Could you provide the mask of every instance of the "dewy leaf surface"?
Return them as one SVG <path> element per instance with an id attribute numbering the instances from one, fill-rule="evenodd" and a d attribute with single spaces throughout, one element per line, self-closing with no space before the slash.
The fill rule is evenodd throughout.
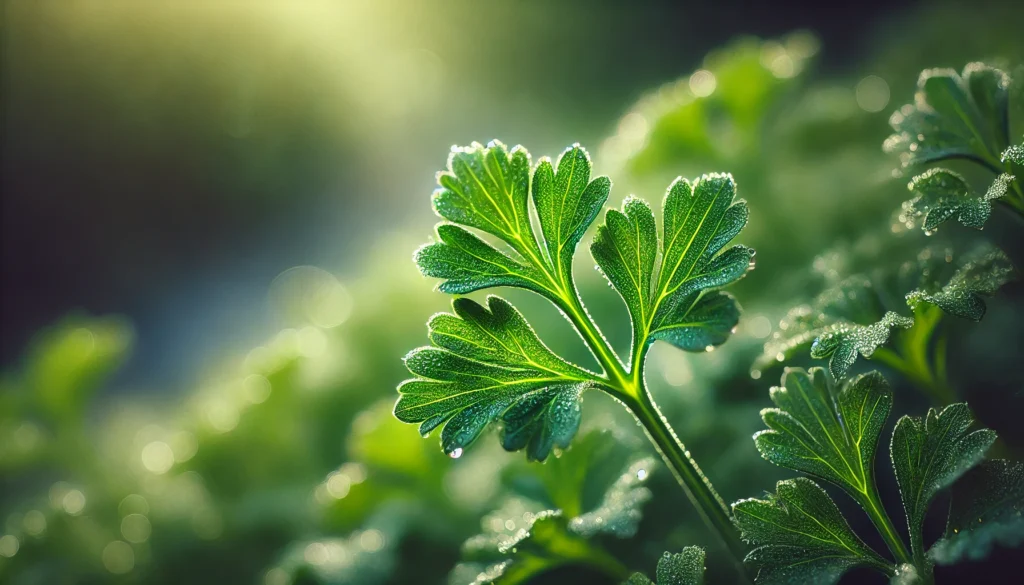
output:
<path id="1" fill-rule="evenodd" d="M 965 560 L 980 560 L 987 556 L 995 544 L 1012 547 L 1024 544 L 1024 464 L 1002 460 L 984 461 L 966 474 L 952 487 L 952 500 L 945 536 L 929 550 L 928 555 L 934 562 L 942 565 L 953 564 Z"/>
<path id="2" fill-rule="evenodd" d="M 634 339 L 634 361 L 656 339 L 662 339 L 684 350 L 701 351 L 724 342 L 738 321 L 739 309 L 733 298 L 715 290 L 741 278 L 751 266 L 754 251 L 741 245 L 721 251 L 744 228 L 748 213 L 745 202 L 735 200 L 735 183 L 730 175 L 712 174 L 703 176 L 692 184 L 680 177 L 670 186 L 665 198 L 661 258 L 657 254 L 658 233 L 653 213 L 644 201 L 631 197 L 626 199 L 621 210 L 609 210 L 591 245 L 591 252 L 600 269 L 623 298 L 631 317 Z"/>
<path id="3" fill-rule="evenodd" d="M 436 314 L 428 324 L 432 347 L 419 348 L 406 356 L 406 365 L 417 378 L 405 382 L 399 387 L 400 397 L 394 412 L 402 422 L 420 422 L 420 432 L 425 435 L 442 424 L 441 441 L 444 452 L 457 456 L 493 421 L 503 420 L 502 441 L 507 450 L 526 449 L 530 459 L 544 460 L 554 447 L 567 448 L 580 425 L 580 395 L 595 384 L 596 376 L 557 357 L 542 343 L 520 313 L 504 300 L 491 296 L 486 308 L 467 298 L 453 301 L 454 314 Z"/>
<path id="4" fill-rule="evenodd" d="M 454 147 L 448 161 L 448 169 L 438 174 L 438 187 L 433 198 L 435 211 L 450 222 L 485 232 L 502 240 L 511 250 L 502 251 L 457 225 L 443 224 L 438 227 L 438 242 L 423 246 L 414 258 L 424 275 L 444 279 L 438 288 L 444 292 L 460 294 L 495 286 L 511 286 L 529 289 L 553 298 L 564 298 L 571 289 L 571 261 L 579 240 L 599 212 L 609 194 L 610 182 L 605 176 L 590 182 L 591 162 L 585 150 L 576 144 L 565 151 L 554 168 L 550 161 L 542 160 L 534 173 L 532 193 L 543 237 L 539 239 L 532 225 L 530 205 L 530 156 L 524 148 L 518 146 L 509 151 L 501 142 L 493 141 L 485 147 L 477 143 L 465 148 Z"/>
<path id="5" fill-rule="evenodd" d="M 891 458 L 899 485 L 908 524 L 912 547 L 916 558 L 922 558 L 924 554 L 922 536 L 924 519 L 931 501 L 939 491 L 949 486 L 971 468 L 980 462 L 996 437 L 993 431 L 986 429 L 967 432 L 974 419 L 966 403 L 951 404 L 939 412 L 931 408 L 923 419 L 905 416 L 898 421 L 893 433 L 890 449 Z"/>
<path id="6" fill-rule="evenodd" d="M 733 504 L 733 512 L 744 539 L 754 547 L 746 557 L 747 562 L 757 567 L 756 582 L 760 585 L 800 583 L 835 584 L 847 570 L 857 566 L 873 566 L 887 569 L 887 563 L 854 534 L 835 504 L 825 491 L 810 479 L 797 478 L 778 482 L 775 493 L 763 500 L 753 499 L 742 500 Z"/>
<path id="7" fill-rule="evenodd" d="M 704 584 L 705 558 L 705 552 L 702 548 L 694 546 L 683 547 L 680 553 L 670 553 L 666 552 L 658 562 L 656 575 L 657 585 L 700 585 Z M 624 585 L 655 585 L 651 580 L 641 573 L 634 573 Z"/>
<path id="8" fill-rule="evenodd" d="M 980 321 L 986 312 L 986 305 L 983 297 L 993 295 L 1003 285 L 1014 277 L 1014 268 L 1009 259 L 1001 250 L 990 245 L 981 245 L 968 254 L 946 283 L 942 283 L 943 270 L 927 268 L 923 273 L 919 287 L 906 295 L 907 304 L 914 309 L 919 303 L 929 303 L 937 306 L 948 314 L 963 318 Z"/>
<path id="9" fill-rule="evenodd" d="M 777 408 L 764 409 L 761 416 L 769 429 L 755 435 L 755 443 L 763 458 L 777 465 L 819 477 L 844 489 L 859 502 L 865 502 L 874 484 L 873 463 L 881 430 L 892 406 L 892 393 L 885 379 L 875 371 L 845 382 L 834 397 L 824 370 L 813 367 L 809 372 L 799 369 L 787 369 L 782 379 L 782 386 L 771 388 L 771 397 Z"/>
<path id="10" fill-rule="evenodd" d="M 785 361 L 802 352 L 809 351 L 812 358 L 829 360 L 829 370 L 836 379 L 844 377 L 859 355 L 868 358 L 879 347 L 887 342 L 893 328 L 907 328 L 913 325 L 913 319 L 892 311 L 885 311 L 877 291 L 869 278 L 862 275 L 854 275 L 828 288 L 816 297 L 812 303 L 798 306 L 789 311 L 770 340 L 765 343 L 763 354 L 754 362 L 755 369 L 763 369 Z"/>
<path id="11" fill-rule="evenodd" d="M 898 153 L 903 167 L 956 158 L 972 159 L 999 171 L 999 155 L 1009 144 L 1007 130 L 1009 77 L 1001 71 L 980 63 L 972 63 L 965 66 L 962 75 L 951 69 L 935 69 L 923 71 L 919 79 L 914 104 L 905 105 L 891 116 L 890 124 L 895 132 L 885 142 L 884 147 L 887 152 Z"/>
<path id="12" fill-rule="evenodd" d="M 943 223 L 954 218 L 963 226 L 978 229 L 983 228 L 991 213 L 992 201 L 1006 196 L 1008 187 L 1015 177 L 1006 173 L 998 175 L 993 183 L 983 196 L 976 196 L 966 181 L 961 175 L 944 168 L 935 168 L 913 178 L 908 187 L 917 195 L 912 199 L 904 202 L 902 211 L 898 219 L 909 228 L 914 228 L 919 222 L 926 233 L 932 233 Z"/>
<path id="13" fill-rule="evenodd" d="M 631 462 L 605 493 L 602 503 L 597 508 L 570 519 L 560 510 L 545 510 L 542 505 L 523 498 L 511 498 L 498 510 L 485 517 L 482 522 L 483 532 L 467 540 L 463 547 L 463 561 L 450 582 L 457 583 L 494 583 L 502 585 L 525 583 L 554 568 L 570 565 L 587 565 L 603 570 L 619 572 L 624 569 L 605 550 L 590 540 L 595 535 L 606 534 L 626 539 L 634 535 L 641 517 L 640 508 L 652 495 L 643 485 L 655 463 L 652 458 L 646 457 Z M 564 457 L 572 457 L 576 450 L 571 450 Z"/>

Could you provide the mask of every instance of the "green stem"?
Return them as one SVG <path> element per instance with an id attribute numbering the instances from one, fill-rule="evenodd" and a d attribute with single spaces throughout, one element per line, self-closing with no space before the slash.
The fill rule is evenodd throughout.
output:
<path id="1" fill-rule="evenodd" d="M 862 506 L 877 529 L 891 552 L 900 564 L 912 563 L 912 558 L 887 513 L 879 498 L 877 487 L 872 483 L 865 496 Z"/>
<path id="2" fill-rule="evenodd" d="M 647 435 L 677 479 L 687 496 L 709 528 L 713 530 L 733 556 L 744 580 L 751 582 L 743 565 L 746 550 L 728 508 L 660 412 L 647 390 L 642 374 L 643 360 L 639 359 L 631 372 L 627 372 L 619 359 L 584 308 L 576 290 L 573 288 L 555 301 L 575 327 L 606 373 L 608 392 L 623 403 L 644 428 Z"/>
<path id="3" fill-rule="evenodd" d="M 648 391 L 644 387 L 638 399 L 627 406 L 644 428 L 649 438 L 673 473 L 706 524 L 713 528 L 727 548 L 737 560 L 742 560 L 747 549 L 740 539 L 728 508 L 675 433 L 652 399 Z"/>

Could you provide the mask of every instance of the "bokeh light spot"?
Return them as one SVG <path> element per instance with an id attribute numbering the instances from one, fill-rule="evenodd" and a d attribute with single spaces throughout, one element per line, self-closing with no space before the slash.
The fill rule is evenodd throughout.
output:
<path id="1" fill-rule="evenodd" d="M 121 526 L 121 532 L 126 541 L 133 543 L 142 543 L 149 539 L 152 529 L 151 523 L 147 517 L 141 514 L 135 513 L 126 516 L 122 519 Z"/>
<path id="2" fill-rule="evenodd" d="M 62 506 L 65 512 L 70 515 L 78 515 L 84 510 L 86 503 L 86 496 L 80 490 L 72 489 L 65 494 L 62 500 Z"/>
<path id="3" fill-rule="evenodd" d="M 118 540 L 110 542 L 103 550 L 101 556 L 104 567 L 110 572 L 116 574 L 122 574 L 130 572 L 134 568 L 135 558 L 132 547 L 126 542 Z"/>
<path id="4" fill-rule="evenodd" d="M 170 470 L 174 464 L 175 460 L 174 452 L 168 444 L 162 441 L 154 441 L 147 444 L 143 449 L 141 455 L 141 459 L 144 467 L 149 471 L 156 474 L 163 474 Z"/>
<path id="5" fill-rule="evenodd" d="M 689 87 L 692 93 L 698 97 L 705 97 L 709 96 L 714 92 L 717 85 L 716 79 L 713 73 L 705 69 L 701 69 L 693 73 L 689 79 Z"/>
<path id="6" fill-rule="evenodd" d="M 869 75 L 860 80 L 857 84 L 855 90 L 856 101 L 859 107 L 868 112 L 874 113 L 883 110 L 889 102 L 890 96 L 890 90 L 886 81 L 880 77 L 873 75 Z"/>

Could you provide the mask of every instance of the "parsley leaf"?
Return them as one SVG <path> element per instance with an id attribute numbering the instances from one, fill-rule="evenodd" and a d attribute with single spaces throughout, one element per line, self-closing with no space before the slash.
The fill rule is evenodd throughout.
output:
<path id="1" fill-rule="evenodd" d="M 999 249 L 989 245 L 981 245 L 965 256 L 963 261 L 945 284 L 941 284 L 941 277 L 944 271 L 940 269 L 930 270 L 923 273 L 920 287 L 906 294 L 907 303 L 914 309 L 921 303 L 929 303 L 939 307 L 947 314 L 980 322 L 986 312 L 986 306 L 983 297 L 992 295 L 1003 285 L 1013 278 L 1014 269 L 1008 257 Z M 946 266 L 952 265 L 947 261 Z"/>
<path id="2" fill-rule="evenodd" d="M 782 362 L 803 351 L 809 351 L 813 359 L 829 359 L 829 370 L 836 379 L 843 378 L 859 355 L 869 359 L 876 349 L 888 341 L 892 328 L 911 328 L 914 320 L 893 311 L 884 311 L 881 299 L 871 280 L 865 276 L 857 275 L 840 282 L 822 292 L 811 304 L 798 306 L 790 311 L 780 324 L 779 329 L 765 345 L 763 353 L 755 363 L 755 368 L 763 369 L 777 362 Z"/>
<path id="3" fill-rule="evenodd" d="M 926 386 L 945 383 L 935 379 L 934 373 L 914 370 L 910 365 L 928 364 L 932 335 L 943 313 L 977 321 L 983 317 L 986 309 L 984 297 L 993 295 L 1002 285 L 1015 277 L 1015 270 L 1005 254 L 990 244 L 981 244 L 962 256 L 943 246 L 931 246 L 917 250 L 908 260 L 898 260 L 903 253 L 894 250 L 897 260 L 877 266 L 866 274 L 858 274 L 833 283 L 811 302 L 791 309 L 782 320 L 754 364 L 755 370 L 762 370 L 807 351 L 813 359 L 829 359 L 829 370 L 836 379 L 844 377 L 859 356 L 880 358 Z M 894 329 L 898 331 L 895 341 L 896 351 L 885 348 Z M 913 310 L 913 318 L 898 313 L 904 303 Z M 882 246 L 897 249 L 901 243 L 886 240 Z"/>
<path id="4" fill-rule="evenodd" d="M 853 532 L 835 504 L 825 491 L 810 479 L 797 478 L 778 482 L 775 493 L 763 500 L 753 499 L 742 500 L 733 504 L 735 518 L 745 540 L 755 547 L 748 555 L 746 560 L 758 568 L 756 579 L 758 584 L 814 583 L 827 584 L 835 583 L 849 569 L 858 566 L 873 566 L 887 571 L 889 564 L 869 547 Z"/>
<path id="5" fill-rule="evenodd" d="M 652 210 L 643 200 L 630 197 L 623 203 L 621 211 L 609 210 L 591 245 L 592 255 L 605 276 L 622 297 L 629 311 L 633 327 L 634 366 L 641 365 L 642 355 L 654 340 L 661 339 L 687 351 L 701 351 L 724 342 L 739 319 L 739 309 L 734 299 L 725 293 L 712 291 L 740 279 L 752 265 L 753 249 L 737 245 L 719 254 L 723 247 L 737 235 L 747 222 L 747 203 L 735 200 L 735 183 L 730 175 L 713 174 L 703 176 L 693 184 L 679 177 L 668 189 L 664 204 L 664 233 L 660 264 L 657 260 L 658 233 Z"/>
<path id="6" fill-rule="evenodd" d="M 486 308 L 466 297 L 453 301 L 454 314 L 437 314 L 428 323 L 430 338 L 435 347 L 418 348 L 406 356 L 406 365 L 418 378 L 404 382 L 399 388 L 401 396 L 395 408 L 395 415 L 404 422 L 419 422 L 422 435 L 442 425 L 441 441 L 444 452 L 457 456 L 492 422 L 500 418 L 504 423 L 501 440 L 508 451 L 526 448 L 529 459 L 544 460 L 554 447 L 567 448 L 580 425 L 580 395 L 598 381 L 596 376 L 557 357 L 539 339 L 520 313 L 502 298 L 490 296 Z"/>
<path id="7" fill-rule="evenodd" d="M 891 116 L 890 123 L 895 132 L 885 142 L 884 147 L 887 152 L 898 153 L 903 167 L 956 158 L 971 159 L 1000 172 L 999 155 L 1009 144 L 1008 129 L 1008 96 L 1009 78 L 1004 72 L 981 63 L 972 63 L 965 66 L 962 75 L 951 69 L 935 69 L 923 71 L 918 81 L 914 104 L 905 105 Z"/>
<path id="8" fill-rule="evenodd" d="M 694 546 L 683 547 L 680 553 L 670 553 L 666 552 L 658 562 L 656 572 L 657 585 L 700 585 L 704 584 L 705 558 L 705 552 L 702 548 Z M 640 573 L 634 573 L 624 585 L 656 585 L 649 578 Z"/>
<path id="9" fill-rule="evenodd" d="M 556 170 L 548 160 L 542 160 L 533 175 L 533 196 L 543 236 L 542 243 L 534 232 L 528 200 L 530 185 L 530 156 L 524 148 L 518 146 L 510 151 L 501 142 L 493 141 L 485 147 L 477 143 L 465 148 L 454 147 L 448 161 L 448 170 L 438 174 L 439 189 L 433 195 L 434 207 L 438 215 L 457 224 L 475 228 L 499 238 L 511 248 L 511 254 L 498 249 L 457 225 L 441 224 L 437 230 L 440 241 L 422 247 L 414 257 L 424 275 L 445 279 L 438 287 L 443 292 L 461 294 L 488 287 L 505 286 L 525 288 L 553 298 L 565 297 L 571 286 L 571 261 L 578 242 L 604 204 L 610 189 L 610 181 L 605 177 L 589 181 L 591 166 L 588 154 L 578 145 L 570 146 L 559 159 Z"/>
<path id="10" fill-rule="evenodd" d="M 563 510 L 545 509 L 542 504 L 523 498 L 511 498 L 499 509 L 482 519 L 483 533 L 467 540 L 463 547 L 463 563 L 454 571 L 452 583 L 494 583 L 508 585 L 526 582 L 549 570 L 566 565 L 588 565 L 612 575 L 625 575 L 625 568 L 606 551 L 589 539 L 602 533 L 626 539 L 635 535 L 641 515 L 640 507 L 652 497 L 650 491 L 643 485 L 655 463 L 652 458 L 643 457 L 630 462 L 605 493 L 602 502 L 592 510 L 569 518 Z M 594 451 L 580 453 L 574 449 L 562 457 L 584 456 L 576 465 L 561 469 L 569 476 L 584 467 L 603 463 Z M 607 440 L 607 436 L 601 433 L 589 433 L 588 439 Z"/>
<path id="11" fill-rule="evenodd" d="M 967 473 L 952 487 L 952 502 L 945 536 L 928 551 L 929 558 L 939 564 L 946 565 L 956 563 L 963 559 L 977 560 L 986 557 L 994 545 L 1018 546 L 1024 543 L 1024 464 L 1001 460 L 985 461 Z"/>
<path id="12" fill-rule="evenodd" d="M 931 408 L 923 419 L 905 416 L 898 421 L 893 432 L 890 450 L 892 462 L 900 488 L 907 519 L 913 555 L 922 560 L 924 553 L 922 537 L 924 519 L 931 501 L 939 491 L 949 486 L 968 470 L 982 460 L 986 451 L 996 439 L 995 433 L 987 428 L 967 433 L 973 421 L 969 408 L 963 403 L 950 405 L 938 412 Z"/>
<path id="13" fill-rule="evenodd" d="M 760 415 L 770 429 L 756 433 L 754 440 L 758 450 L 765 459 L 777 465 L 810 474 L 840 486 L 859 502 L 867 502 L 874 485 L 873 463 L 881 430 L 892 406 L 892 393 L 886 381 L 877 372 L 860 376 L 844 383 L 834 397 L 824 370 L 815 367 L 808 372 L 798 369 L 787 369 L 782 378 L 782 386 L 771 388 L 771 398 L 777 408 L 764 409 Z"/>
<path id="14" fill-rule="evenodd" d="M 922 217 L 921 227 L 927 234 L 931 234 L 943 223 L 951 219 L 955 219 L 966 227 L 981 229 L 989 218 L 992 208 L 992 202 L 1005 196 L 1014 176 L 1007 173 L 1000 174 L 982 197 L 976 196 L 964 178 L 959 174 L 944 168 L 934 168 L 912 179 L 908 188 L 917 194 L 913 199 L 905 202 L 899 218 L 908 228 L 913 228 Z"/>
<path id="15" fill-rule="evenodd" d="M 933 563 L 924 553 L 923 521 L 935 495 L 980 462 L 996 433 L 986 429 L 967 432 L 973 421 L 966 404 L 953 404 L 938 412 L 932 408 L 923 420 L 904 416 L 896 425 L 889 448 L 907 518 L 912 556 L 889 518 L 876 487 L 874 463 L 878 442 L 892 403 L 892 394 L 886 381 L 876 371 L 843 382 L 835 392 L 821 368 L 810 370 L 788 369 L 782 379 L 783 386 L 772 388 L 771 396 L 778 408 L 761 411 L 768 430 L 755 434 L 755 443 L 764 458 L 778 465 L 823 479 L 845 490 L 867 514 L 897 561 L 887 561 L 863 545 L 852 533 L 828 495 L 808 478 L 779 483 L 777 495 L 765 501 L 745 500 L 734 504 L 734 513 L 746 539 L 756 546 L 746 560 L 760 567 L 759 582 L 785 582 L 795 580 L 834 583 L 847 569 L 859 565 L 871 566 L 889 575 L 931 576 Z M 1002 482 L 1004 492 L 1016 493 L 1015 510 L 1019 510 L 1020 478 Z M 978 540 L 999 538 L 1002 533 L 997 529 Z M 951 514 L 951 527 L 962 518 L 965 514 Z M 979 518 L 987 512 L 973 510 L 965 515 Z M 998 496 L 978 496 L 975 500 L 999 500 Z"/>

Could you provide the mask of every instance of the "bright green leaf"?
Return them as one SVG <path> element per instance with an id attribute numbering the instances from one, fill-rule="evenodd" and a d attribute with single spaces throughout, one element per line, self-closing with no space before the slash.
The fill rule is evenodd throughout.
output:
<path id="1" fill-rule="evenodd" d="M 680 553 L 670 553 L 666 552 L 658 562 L 656 575 L 657 585 L 700 585 L 704 584 L 705 558 L 705 552 L 702 548 L 694 546 L 683 547 Z M 655 585 L 651 580 L 641 573 L 634 573 L 624 585 Z"/>
<path id="2" fill-rule="evenodd" d="M 925 70 L 920 76 L 914 104 L 905 105 L 889 119 L 895 133 L 886 140 L 884 146 L 887 152 L 898 153 L 903 167 L 956 158 L 971 159 L 999 171 L 998 156 L 1008 145 L 1007 125 L 1009 77 L 1001 71 L 980 63 L 970 63 L 964 69 L 962 75 L 951 69 Z"/>
<path id="3" fill-rule="evenodd" d="M 893 465 L 899 485 L 915 557 L 920 558 L 923 554 L 922 530 L 925 516 L 932 500 L 938 492 L 947 487 L 983 459 L 984 454 L 996 438 L 995 433 L 987 428 L 967 433 L 973 421 L 970 410 L 965 403 L 951 404 L 939 412 L 931 408 L 923 419 L 905 416 L 898 421 L 893 433 L 890 450 Z"/>
<path id="4" fill-rule="evenodd" d="M 769 429 L 755 435 L 755 443 L 763 458 L 777 465 L 819 477 L 844 489 L 859 502 L 865 502 L 874 485 L 873 463 L 881 431 L 892 405 L 892 393 L 885 379 L 875 371 L 845 382 L 834 394 L 824 370 L 813 367 L 809 372 L 799 369 L 787 369 L 782 379 L 782 386 L 772 388 L 771 397 L 777 408 L 762 410 L 762 417 Z"/>
<path id="5" fill-rule="evenodd" d="M 501 419 L 504 423 L 501 440 L 507 450 L 527 449 L 528 458 L 544 460 L 554 447 L 567 448 L 580 425 L 580 395 L 595 384 L 596 376 L 560 359 L 544 346 L 520 313 L 504 300 L 491 296 L 486 308 L 467 298 L 456 299 L 453 304 L 455 314 L 436 314 L 429 323 L 430 337 L 435 346 L 416 349 L 406 357 L 406 365 L 418 378 L 407 381 L 398 388 L 401 396 L 395 408 L 396 417 L 405 422 L 419 422 L 421 434 L 425 434 L 442 425 L 441 441 L 444 452 L 457 456 L 492 422 Z"/>
<path id="6" fill-rule="evenodd" d="M 626 198 L 621 211 L 608 210 L 605 225 L 600 226 L 591 246 L 592 255 L 602 271 L 624 300 L 631 316 L 635 351 L 642 351 L 657 338 L 689 351 L 701 351 L 724 342 L 738 321 L 739 311 L 734 298 L 714 290 L 740 279 L 752 265 L 753 250 L 742 246 L 735 246 L 719 254 L 746 224 L 748 212 L 745 202 L 735 200 L 735 183 L 730 175 L 713 174 L 703 176 L 693 184 L 680 178 L 669 187 L 665 200 L 661 259 L 657 261 L 657 228 L 651 208 L 638 198 Z"/>
<path id="7" fill-rule="evenodd" d="M 608 197 L 611 185 L 608 177 L 600 177 L 590 182 L 591 163 L 587 152 L 576 143 L 563 153 L 557 163 L 557 170 L 546 158 L 540 162 L 534 175 L 533 186 L 533 195 L 548 255 L 561 276 L 568 282 L 574 252 L 585 231 L 594 221 Z"/>
<path id="8" fill-rule="evenodd" d="M 857 566 L 872 566 L 888 570 L 888 563 L 872 550 L 852 531 L 835 504 L 825 491 L 810 479 L 797 478 L 778 482 L 775 493 L 764 500 L 752 499 L 742 500 L 733 504 L 733 513 L 744 539 L 754 547 L 746 557 L 745 561 L 757 568 L 756 581 L 760 585 L 799 583 L 834 584 L 848 570 Z"/>
<path id="9" fill-rule="evenodd" d="M 434 208 L 440 216 L 454 223 L 480 230 L 501 239 L 512 250 L 507 254 L 457 225 L 443 224 L 438 227 L 439 241 L 422 247 L 414 257 L 424 275 L 444 279 L 438 288 L 444 292 L 459 294 L 496 286 L 521 287 L 555 298 L 564 297 L 571 289 L 571 261 L 579 240 L 599 212 L 608 196 L 611 181 L 604 177 L 590 181 L 591 164 L 588 154 L 578 145 L 570 146 L 559 159 L 556 171 L 549 161 L 542 160 L 534 173 L 532 194 L 543 237 L 539 239 L 532 225 L 530 205 L 530 156 L 524 148 L 516 147 L 509 151 L 501 142 L 493 141 L 485 147 L 475 142 L 471 147 L 453 148 L 446 171 L 438 174 L 439 189 L 434 193 Z"/>
<path id="10" fill-rule="evenodd" d="M 950 512 L 945 536 L 929 550 L 928 555 L 934 562 L 945 565 L 967 560 L 980 560 L 987 556 L 995 545 L 1014 547 L 1024 544 L 1024 464 L 1002 460 L 985 461 L 966 473 L 963 478 L 953 485 Z"/>

